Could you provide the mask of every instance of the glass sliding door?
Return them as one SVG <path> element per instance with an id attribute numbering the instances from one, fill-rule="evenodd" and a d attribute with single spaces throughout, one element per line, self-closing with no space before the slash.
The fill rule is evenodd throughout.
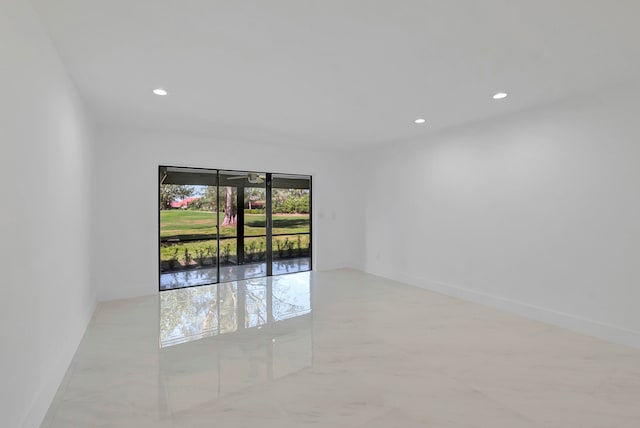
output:
<path id="1" fill-rule="evenodd" d="M 219 283 L 311 270 L 311 176 L 179 167 L 159 166 L 159 252 L 160 290 Z"/>
<path id="2" fill-rule="evenodd" d="M 311 270 L 311 176 L 280 174 L 272 174 L 271 198 L 272 228 L 272 274 L 277 275 Z"/>
<path id="3" fill-rule="evenodd" d="M 221 251 L 220 266 L 220 282 L 231 281 L 266 276 L 266 220 L 265 213 L 266 177 L 265 173 L 241 171 L 219 171 L 220 247 Z"/>
<path id="4" fill-rule="evenodd" d="M 170 167 L 160 167 L 159 210 L 160 290 L 216 283 L 218 280 L 218 217 L 217 170 Z"/>

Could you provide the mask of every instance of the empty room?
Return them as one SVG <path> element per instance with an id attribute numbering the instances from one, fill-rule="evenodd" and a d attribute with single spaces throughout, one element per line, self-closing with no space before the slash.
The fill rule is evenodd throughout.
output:
<path id="1" fill-rule="evenodd" d="M 2 144 L 2 310 L 0 314 L 0 426 L 10 428 L 161 427 L 470 427 L 637 428 L 640 424 L 640 59 L 640 2 L 623 0 L 460 1 L 270 0 L 0 0 L 0 140 Z"/>

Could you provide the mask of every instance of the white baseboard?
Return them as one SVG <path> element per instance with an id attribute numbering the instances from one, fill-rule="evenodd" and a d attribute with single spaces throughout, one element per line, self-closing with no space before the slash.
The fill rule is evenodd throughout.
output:
<path id="1" fill-rule="evenodd" d="M 390 278 L 384 275 L 379 275 L 386 278 L 402 282 L 409 285 L 468 301 L 496 308 L 528 318 L 547 323 L 583 334 L 595 337 L 604 340 L 640 349 L 640 332 L 584 318 L 570 314 L 536 306 L 502 297 L 458 286 L 435 281 L 405 277 L 399 278 Z"/>

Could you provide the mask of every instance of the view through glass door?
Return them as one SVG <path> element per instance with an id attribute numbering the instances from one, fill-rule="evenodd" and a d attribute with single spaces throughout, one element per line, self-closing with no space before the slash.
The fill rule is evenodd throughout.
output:
<path id="1" fill-rule="evenodd" d="M 311 262 L 311 223 L 310 219 L 311 201 L 311 179 L 307 176 L 303 176 L 280 174 L 272 174 L 272 214 L 273 236 L 272 243 L 272 274 L 292 273 L 310 270 Z"/>
<path id="2" fill-rule="evenodd" d="M 179 288 L 311 270 L 311 176 L 160 166 L 159 171 L 159 242 L 160 290 Z"/>
<path id="3" fill-rule="evenodd" d="M 266 173 L 228 171 L 219 171 L 219 212 L 225 214 L 220 216 L 220 247 L 221 251 L 220 266 L 220 282 L 232 281 L 267 276 L 266 261 Z"/>

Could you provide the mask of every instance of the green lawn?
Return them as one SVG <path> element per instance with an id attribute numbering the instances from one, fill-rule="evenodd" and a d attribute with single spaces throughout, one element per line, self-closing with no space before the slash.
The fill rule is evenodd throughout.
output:
<path id="1" fill-rule="evenodd" d="M 172 237 L 185 239 L 203 237 L 201 238 L 216 236 L 216 213 L 203 211 L 181 210 L 161 210 L 160 215 L 160 238 L 168 238 Z M 276 214 L 274 217 L 273 234 L 309 233 L 309 214 Z M 257 236 L 266 234 L 264 214 L 245 214 L 245 236 Z M 237 236 L 236 225 L 220 227 L 220 237 L 232 237 Z M 221 225 L 224 218 L 224 213 L 219 213 Z"/>
<path id="2" fill-rule="evenodd" d="M 175 261 L 173 268 L 181 269 L 179 265 L 192 265 L 209 266 L 215 262 L 211 259 L 218 254 L 216 236 L 216 213 L 203 211 L 181 210 L 161 210 L 160 214 L 161 238 L 177 238 L 183 242 L 163 242 L 160 249 L 160 255 L 163 262 Z M 266 248 L 266 237 L 257 237 L 266 234 L 265 219 L 265 214 L 245 214 L 245 261 L 253 261 L 264 260 Z M 309 245 L 309 235 L 291 235 L 274 237 L 273 246 L 274 258 L 294 257 L 298 254 L 305 254 Z M 309 233 L 309 214 L 275 214 L 273 231 L 274 235 L 286 234 Z M 220 227 L 220 263 L 231 261 L 235 258 L 237 252 L 236 225 Z M 224 213 L 219 213 L 221 225 L 224 218 Z"/>
<path id="3" fill-rule="evenodd" d="M 161 238 L 170 237 L 189 236 L 216 235 L 216 213 L 200 211 L 180 210 L 162 210 L 160 213 Z"/>

